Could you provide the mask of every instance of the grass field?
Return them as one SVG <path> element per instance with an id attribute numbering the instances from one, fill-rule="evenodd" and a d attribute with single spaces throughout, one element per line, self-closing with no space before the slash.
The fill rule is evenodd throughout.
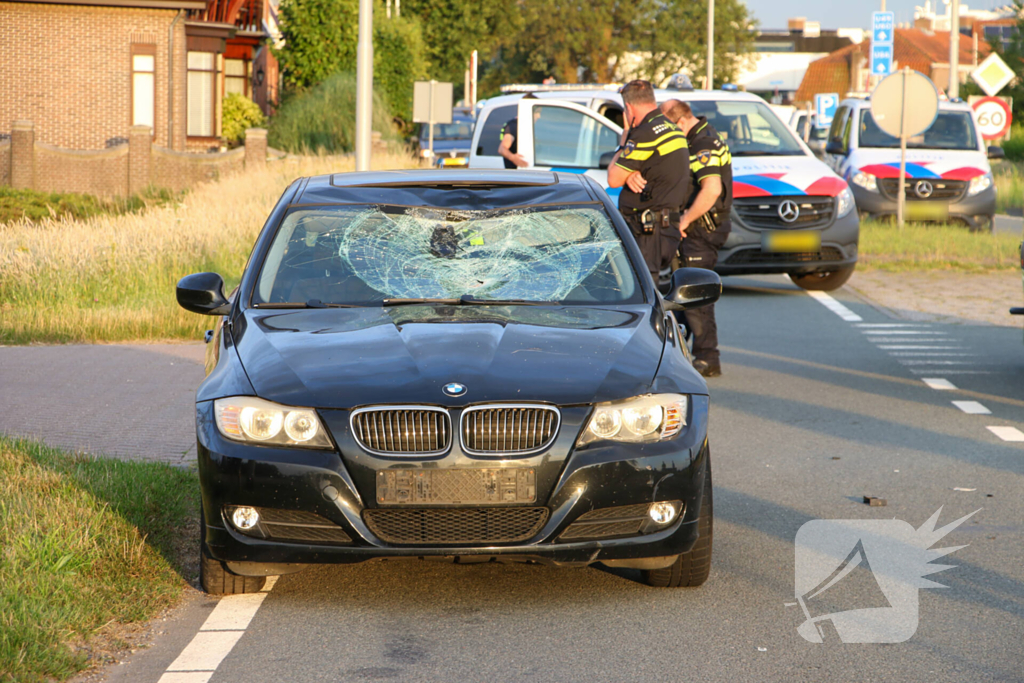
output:
<path id="1" fill-rule="evenodd" d="M 163 339 L 198 340 L 211 321 L 177 307 L 173 287 L 182 276 L 203 270 L 222 273 L 229 289 L 238 282 L 247 256 L 272 207 L 291 181 L 303 175 L 354 170 L 353 157 L 311 156 L 270 162 L 265 170 L 243 173 L 195 188 L 179 202 L 134 214 L 96 216 L 85 220 L 49 219 L 38 222 L 23 221 L 0 225 L 0 343 L 57 342 L 102 342 Z M 418 166 L 418 160 L 405 155 L 374 155 L 374 168 L 408 168 Z"/>
<path id="2" fill-rule="evenodd" d="M 141 194 L 126 198 L 102 199 L 91 195 L 76 193 L 50 193 L 0 186 L 0 224 L 25 219 L 33 221 L 44 219 L 82 219 L 105 214 L 117 215 L 135 212 L 154 206 L 162 205 L 176 200 L 178 196 L 168 190 L 149 189 Z"/>
<path id="3" fill-rule="evenodd" d="M 186 581 L 195 578 L 198 537 L 198 486 L 196 474 L 160 464 L 77 457 L 29 442 L 0 438 L 0 681 L 26 683 L 61 681 L 88 666 L 88 653 L 121 648 L 117 640 L 118 628 L 147 620 L 179 599 Z"/>
<path id="4" fill-rule="evenodd" d="M 877 268 L 887 270 L 951 270 L 977 272 L 1019 267 L 1019 246 L 1022 239 L 1019 235 L 1003 234 L 971 233 L 964 226 L 936 224 L 906 224 L 902 231 L 893 222 L 861 221 L 858 269 Z"/>
<path id="5" fill-rule="evenodd" d="M 1011 213 L 1019 216 L 1024 208 L 1024 171 L 1021 164 L 1014 163 L 1008 162 L 993 162 L 992 166 L 994 179 L 997 190 L 997 213 Z"/>

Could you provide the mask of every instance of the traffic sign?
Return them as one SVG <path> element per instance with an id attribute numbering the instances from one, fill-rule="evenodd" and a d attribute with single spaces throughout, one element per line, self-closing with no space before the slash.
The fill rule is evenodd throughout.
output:
<path id="1" fill-rule="evenodd" d="M 873 45 L 884 44 L 892 44 L 893 40 L 894 23 L 894 12 L 883 12 L 879 11 L 872 14 L 872 41 Z"/>
<path id="2" fill-rule="evenodd" d="M 937 115 L 939 98 L 938 92 L 930 79 L 919 72 L 905 69 L 884 79 L 871 94 L 871 112 L 875 122 L 881 130 L 894 137 L 912 137 L 924 132 L 932 125 Z M 904 101 L 907 105 L 905 115 L 903 109 Z M 905 116 L 905 128 L 900 128 Z"/>
<path id="3" fill-rule="evenodd" d="M 995 97 L 979 98 L 971 103 L 975 114 L 982 137 L 987 141 L 1004 137 L 1010 129 L 1012 120 L 1012 111 L 1010 105 L 1003 99 Z"/>
<path id="4" fill-rule="evenodd" d="M 875 75 L 888 75 L 892 72 L 893 50 L 892 45 L 873 45 L 871 47 L 871 73 Z"/>
<path id="5" fill-rule="evenodd" d="M 815 95 L 815 103 L 816 115 L 815 126 L 819 128 L 826 128 L 831 125 L 839 103 L 839 95 L 835 93 Z"/>
<path id="6" fill-rule="evenodd" d="M 971 73 L 971 77 L 982 89 L 990 97 L 994 96 L 1014 79 L 1015 74 L 994 51 Z"/>

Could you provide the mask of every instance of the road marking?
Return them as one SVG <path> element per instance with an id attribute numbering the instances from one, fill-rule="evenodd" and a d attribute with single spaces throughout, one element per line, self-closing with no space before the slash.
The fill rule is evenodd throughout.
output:
<path id="1" fill-rule="evenodd" d="M 959 365 L 973 365 L 977 363 L 970 361 L 962 361 L 940 360 L 931 361 L 929 360 L 909 360 L 897 359 L 900 364 L 907 365 L 940 365 L 944 366 Z"/>
<path id="2" fill-rule="evenodd" d="M 912 342 L 919 344 L 927 344 L 931 343 L 938 344 L 945 344 L 957 342 L 957 340 L 946 337 L 916 338 L 911 339 L 899 337 L 887 337 L 869 338 L 869 341 L 877 345 L 888 344 L 894 344 Z"/>
<path id="3" fill-rule="evenodd" d="M 913 327 L 928 327 L 928 324 L 912 324 L 876 323 L 857 323 L 854 327 L 863 328 L 890 328 Z"/>
<path id="4" fill-rule="evenodd" d="M 958 388 L 948 380 L 943 378 L 922 378 L 922 381 L 929 387 L 936 390 L 955 390 Z"/>
<path id="5" fill-rule="evenodd" d="M 922 357 L 926 356 L 937 357 L 976 357 L 980 354 L 958 352 L 934 351 L 893 351 L 888 354 L 895 357 Z"/>
<path id="6" fill-rule="evenodd" d="M 1015 427 L 1001 426 L 988 426 L 987 429 L 1004 441 L 1013 442 L 1024 442 L 1024 433 Z"/>
<path id="7" fill-rule="evenodd" d="M 918 330 L 888 329 L 882 330 L 861 330 L 862 334 L 868 335 L 881 336 L 906 335 L 926 335 L 943 336 L 948 334 L 944 331 L 932 330 Z"/>
<path id="8" fill-rule="evenodd" d="M 965 413 L 970 414 L 991 414 L 991 411 L 979 402 L 975 401 L 952 401 L 953 405 L 955 406 Z"/>
<path id="9" fill-rule="evenodd" d="M 858 315 L 828 294 L 821 291 L 808 291 L 807 294 L 847 322 L 861 322 L 863 319 Z"/>
<path id="10" fill-rule="evenodd" d="M 946 369 L 942 369 L 943 374 L 967 374 L 976 375 L 985 374 L 995 374 L 994 371 L 972 370 L 953 369 L 953 368 Z M 911 372 L 918 374 L 933 373 L 937 371 L 937 369 L 932 369 L 926 368 L 918 369 L 910 368 Z"/>
<path id="11" fill-rule="evenodd" d="M 897 344 L 893 345 L 879 344 L 877 348 L 888 350 L 912 350 L 916 349 L 921 350 L 956 350 L 970 348 L 963 346 L 939 346 L 923 344 L 913 345 L 905 345 Z M 915 340 L 918 341 L 925 341 L 923 340 Z"/>
<path id="12" fill-rule="evenodd" d="M 277 580 L 277 576 L 268 577 L 263 589 L 258 593 L 224 596 L 218 603 L 193 639 L 183 650 L 160 678 L 159 683 L 207 683 L 220 664 L 227 656 L 241 637 Z"/>

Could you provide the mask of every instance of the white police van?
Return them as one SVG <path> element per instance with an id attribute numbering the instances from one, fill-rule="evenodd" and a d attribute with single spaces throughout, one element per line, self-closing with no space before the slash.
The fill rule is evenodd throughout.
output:
<path id="1" fill-rule="evenodd" d="M 723 275 L 787 273 L 796 284 L 806 289 L 829 290 L 838 288 L 851 276 L 857 261 L 859 220 L 848 184 L 820 161 L 764 101 L 750 93 L 659 89 L 654 92 L 659 103 L 674 98 L 688 103 L 697 116 L 706 116 L 728 143 L 733 158 L 734 194 L 731 234 L 720 252 L 716 272 Z M 623 107 L 617 86 L 516 86 L 520 92 L 492 98 L 480 107 L 469 162 L 469 168 L 504 168 L 504 159 L 497 153 L 503 125 L 518 116 L 517 150 L 532 168 L 585 174 L 595 179 L 615 199 L 621 189 L 607 189 L 607 166 L 622 134 Z M 523 98 L 525 91 L 535 97 Z"/>
<path id="2" fill-rule="evenodd" d="M 986 148 L 971 108 L 964 102 L 942 100 L 934 124 L 922 134 L 908 140 L 906 171 L 907 175 L 906 216 L 909 220 L 963 222 L 973 231 L 991 231 L 996 207 L 996 192 L 989 160 L 1003 158 L 1003 150 L 996 146 Z M 870 99 L 848 99 L 841 102 L 829 130 L 824 160 L 841 176 L 849 181 L 861 217 L 883 217 L 896 215 L 900 158 L 900 141 L 879 129 L 872 116 Z"/>

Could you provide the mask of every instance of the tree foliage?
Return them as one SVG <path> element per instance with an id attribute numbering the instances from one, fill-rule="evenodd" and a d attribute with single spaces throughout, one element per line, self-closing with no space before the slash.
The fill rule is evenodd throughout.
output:
<path id="1" fill-rule="evenodd" d="M 239 143 L 244 140 L 246 129 L 264 126 L 265 119 L 261 110 L 253 101 L 243 95 L 236 93 L 231 93 L 224 98 L 222 109 L 222 138 L 231 143 Z"/>
<path id="2" fill-rule="evenodd" d="M 1019 122 L 1024 114 L 1024 0 L 1014 0 L 1013 6 L 1018 17 L 1014 31 L 1005 46 L 998 40 L 990 42 L 992 48 L 1006 63 L 1015 74 L 1017 78 L 1001 91 L 997 95 L 1013 97 L 1013 119 Z M 961 88 L 961 96 L 965 97 L 970 93 Z"/>

